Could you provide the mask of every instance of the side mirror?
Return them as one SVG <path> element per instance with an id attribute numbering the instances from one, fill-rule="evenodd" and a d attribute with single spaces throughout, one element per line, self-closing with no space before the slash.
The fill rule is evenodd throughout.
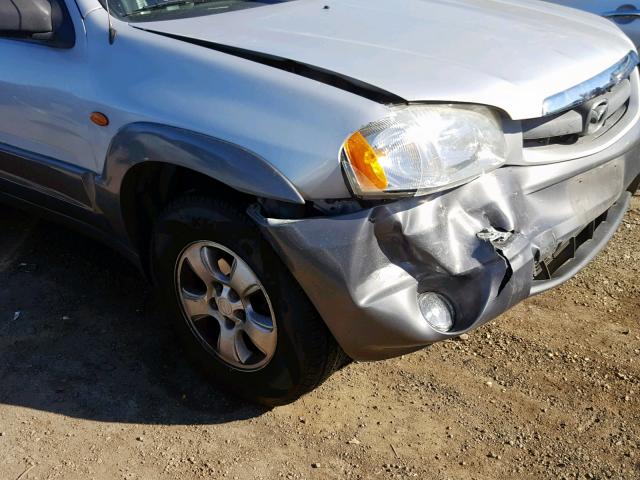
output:
<path id="1" fill-rule="evenodd" d="M 4 34 L 16 36 L 31 36 L 41 34 L 49 34 L 53 33 L 53 19 L 52 8 L 50 0 L 0 0 L 0 34 Z"/>

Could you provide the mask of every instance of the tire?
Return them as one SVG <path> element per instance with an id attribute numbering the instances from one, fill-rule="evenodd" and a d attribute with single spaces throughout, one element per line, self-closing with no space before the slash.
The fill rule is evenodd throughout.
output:
<path id="1" fill-rule="evenodd" d="M 245 211 L 230 202 L 208 197 L 186 196 L 172 203 L 158 219 L 153 232 L 150 253 L 154 282 L 163 313 L 174 326 L 189 357 L 210 380 L 250 401 L 269 406 L 288 404 L 317 387 L 335 371 L 347 363 L 346 357 L 302 290 Z M 257 291 L 244 297 L 234 291 L 232 280 L 248 275 L 250 270 L 259 282 L 245 291 Z M 198 264 L 198 257 L 207 269 L 214 272 L 214 281 L 200 282 L 209 274 L 200 267 L 192 268 L 191 262 Z M 225 284 L 216 282 L 220 277 L 230 285 L 225 292 Z M 255 324 L 261 325 L 259 335 L 255 334 Z M 243 310 L 233 310 L 232 305 L 242 305 Z"/>

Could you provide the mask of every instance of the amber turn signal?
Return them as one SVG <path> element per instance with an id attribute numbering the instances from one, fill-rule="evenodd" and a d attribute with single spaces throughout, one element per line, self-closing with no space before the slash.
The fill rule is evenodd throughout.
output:
<path id="1" fill-rule="evenodd" d="M 102 127 L 105 127 L 109 125 L 109 120 L 107 116 L 100 112 L 93 112 L 90 117 L 91 121 L 95 124 Z"/>
<path id="2" fill-rule="evenodd" d="M 387 177 L 375 151 L 369 144 L 366 139 L 360 132 L 355 132 L 346 142 L 344 148 L 346 155 L 354 170 L 366 178 L 372 185 L 381 190 L 385 189 L 388 184 Z"/>

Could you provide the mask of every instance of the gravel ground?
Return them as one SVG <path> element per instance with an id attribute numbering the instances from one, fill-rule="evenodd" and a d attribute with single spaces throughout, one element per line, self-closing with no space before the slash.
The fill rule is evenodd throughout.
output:
<path id="1" fill-rule="evenodd" d="M 521 478 L 640 478 L 640 197 L 634 197 L 631 210 L 611 245 L 578 277 L 557 290 L 526 301 L 464 339 L 446 342 L 401 358 L 373 364 L 353 364 L 332 377 L 324 386 L 292 405 L 268 411 L 246 404 L 204 384 L 188 365 L 166 326 L 152 317 L 147 287 L 135 270 L 115 254 L 91 240 L 3 206 L 0 210 L 0 479 L 249 479 L 418 478 L 422 479 Z"/>

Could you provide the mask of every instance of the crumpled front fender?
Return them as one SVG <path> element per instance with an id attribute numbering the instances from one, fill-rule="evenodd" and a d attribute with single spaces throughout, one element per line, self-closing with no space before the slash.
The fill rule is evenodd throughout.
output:
<path id="1" fill-rule="evenodd" d="M 256 208 L 250 212 L 303 288 L 346 353 L 357 360 L 374 360 L 399 355 L 470 330 L 493 318 L 530 295 L 534 281 L 534 264 L 554 252 L 605 211 L 613 212 L 595 234 L 606 241 L 585 242 L 585 247 L 589 252 L 580 268 L 603 246 L 621 221 L 628 202 L 626 188 L 640 172 L 638 145 L 612 160 L 603 156 L 547 165 L 502 168 L 455 189 L 428 197 L 406 199 L 347 215 L 287 220 L 264 218 Z M 442 333 L 430 327 L 420 313 L 416 297 L 423 292 L 436 292 L 449 299 L 456 313 L 453 331 Z M 536 285 L 538 292 L 545 286 Z"/>

